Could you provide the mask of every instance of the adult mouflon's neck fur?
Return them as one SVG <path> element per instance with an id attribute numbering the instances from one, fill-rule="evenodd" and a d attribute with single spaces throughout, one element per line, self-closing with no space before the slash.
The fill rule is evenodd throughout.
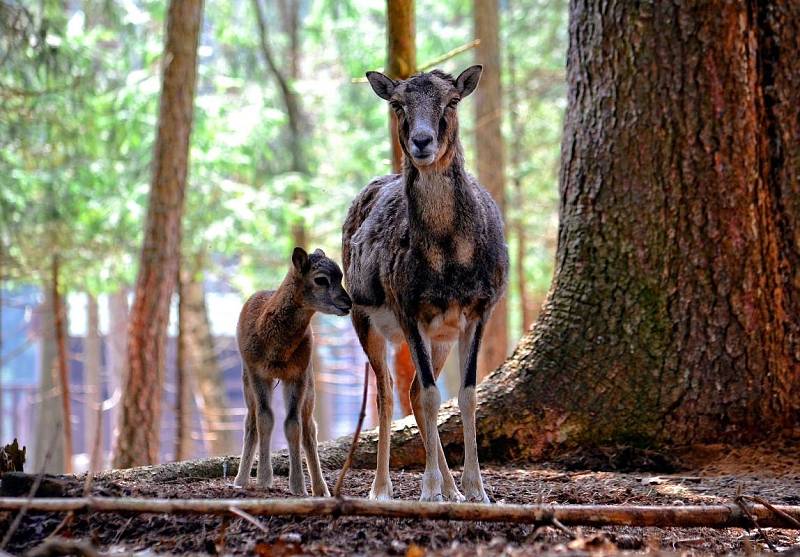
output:
<path id="1" fill-rule="evenodd" d="M 403 171 L 406 197 L 408 201 L 409 219 L 413 236 L 428 236 L 441 237 L 449 235 L 457 228 L 461 219 L 469 213 L 467 209 L 473 204 L 472 195 L 468 187 L 464 165 L 464 155 L 460 142 L 457 137 L 450 141 L 444 153 L 433 164 L 422 167 L 415 166 L 408 155 L 405 158 Z"/>

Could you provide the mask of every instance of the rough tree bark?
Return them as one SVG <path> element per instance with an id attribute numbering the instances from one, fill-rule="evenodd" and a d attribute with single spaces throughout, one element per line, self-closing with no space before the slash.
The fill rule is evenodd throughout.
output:
<path id="1" fill-rule="evenodd" d="M 170 302 L 176 283 L 180 244 L 181 220 L 183 209 L 197 68 L 197 49 L 202 13 L 202 0 L 171 0 L 168 12 L 159 126 L 154 158 L 154 167 L 145 234 L 129 327 L 128 346 L 129 367 L 123 401 L 120 427 L 115 456 L 115 467 L 127 467 L 155 462 L 158 458 L 160 417 L 166 332 Z"/>
<path id="2" fill-rule="evenodd" d="M 504 141 L 501 128 L 502 120 L 502 98 L 498 0 L 474 0 L 473 5 L 475 36 L 480 42 L 476 49 L 476 62 L 484 66 L 480 85 L 476 91 L 474 102 L 475 110 L 475 140 L 477 160 L 477 178 L 493 197 L 505 220 L 505 186 Z M 503 363 L 508 353 L 508 321 L 506 297 L 504 296 L 497 304 L 486 327 L 478 358 L 478 376 L 481 380 Z"/>

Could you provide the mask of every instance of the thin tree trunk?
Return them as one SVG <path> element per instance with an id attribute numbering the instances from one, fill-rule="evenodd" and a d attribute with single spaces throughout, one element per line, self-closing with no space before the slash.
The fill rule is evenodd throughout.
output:
<path id="1" fill-rule="evenodd" d="M 60 291 L 60 264 L 58 256 L 54 255 L 51 261 L 51 281 L 50 285 L 54 311 L 54 335 L 56 340 L 57 364 L 61 403 L 63 416 L 62 431 L 64 442 L 63 450 L 64 456 L 64 471 L 68 474 L 72 473 L 72 463 L 73 445 L 71 415 L 71 408 L 68 359 L 66 312 L 66 306 Z"/>
<path id="2" fill-rule="evenodd" d="M 388 53 L 387 60 L 386 75 L 393 79 L 406 79 L 416 72 L 417 66 L 415 38 L 415 11 L 414 0 L 387 0 L 387 47 Z M 390 126 L 390 135 L 392 147 L 392 167 L 394 172 L 401 172 L 403 154 L 399 141 L 396 116 L 393 111 L 389 110 Z"/>
<path id="3" fill-rule="evenodd" d="M 415 7 L 414 0 L 387 0 L 387 76 L 393 79 L 406 79 L 417 71 L 415 16 Z M 415 374 L 415 370 L 407 344 L 403 343 L 395 351 L 393 363 L 395 383 L 401 410 L 404 416 L 411 415 L 410 387 Z M 403 152 L 399 142 L 396 113 L 389 109 L 389 129 L 392 153 L 392 169 L 396 174 L 402 171 Z M 376 393 L 374 388 L 371 392 Z"/>
<path id="4" fill-rule="evenodd" d="M 176 359 L 175 363 L 176 377 L 175 428 L 176 432 L 174 454 L 174 460 L 179 461 L 184 460 L 191 456 L 191 408 L 192 391 L 189 378 L 189 367 L 188 356 L 189 350 L 188 341 L 189 331 L 187 294 L 184 281 L 182 279 L 183 271 L 182 267 L 179 272 L 177 292 L 178 296 L 178 335 L 176 341 Z"/>
<path id="5" fill-rule="evenodd" d="M 131 311 L 128 343 L 129 369 L 123 403 L 120 430 L 115 457 L 115 467 L 126 467 L 158 461 L 163 371 L 165 360 L 166 331 L 171 298 L 175 288 L 180 252 L 181 221 L 184 202 L 197 67 L 197 49 L 202 16 L 202 0 L 171 0 L 168 13 L 159 127 L 154 158 L 154 168 L 145 234 L 133 306 Z"/>
<path id="6" fill-rule="evenodd" d="M 118 425 L 121 406 L 119 402 L 123 388 L 126 382 L 127 362 L 128 298 L 127 288 L 123 287 L 116 292 L 111 293 L 108 298 L 109 327 L 106 346 L 107 378 L 112 401 L 118 401 L 113 406 L 110 413 L 110 430 L 112 434 L 112 445 L 116 445 L 116 440 L 118 433 Z"/>
<path id="7" fill-rule="evenodd" d="M 87 294 L 87 325 L 83 355 L 84 383 L 86 390 L 86 402 L 84 406 L 84 417 L 86 445 L 85 452 L 91 455 L 97 442 L 94 438 L 95 434 L 99 431 L 102 439 L 102 431 L 98 429 L 97 421 L 102 418 L 98 411 L 101 407 L 103 399 L 101 373 L 102 364 L 101 355 L 102 343 L 99 328 L 99 309 L 97 299 L 93 294 Z M 97 462 L 98 468 L 102 468 L 102 462 Z"/>
<path id="8" fill-rule="evenodd" d="M 483 73 L 475 97 L 475 132 L 478 179 L 493 197 L 505 219 L 505 187 L 504 142 L 501 129 L 502 119 L 502 98 L 498 0 L 475 0 L 473 4 L 475 35 L 480 42 L 476 50 L 476 61 L 483 65 Z M 482 379 L 501 364 L 508 354 L 508 322 L 506 298 L 502 297 L 496 306 L 485 329 L 478 360 L 478 378 Z"/>
<path id="9" fill-rule="evenodd" d="M 39 397 L 38 401 L 35 451 L 31 458 L 34 470 L 42 470 L 46 455 L 49 449 L 52 454 L 48 464 L 43 470 L 47 473 L 65 473 L 64 449 L 64 435 L 57 436 L 53 447 L 46 446 L 54 437 L 54 430 L 61 424 L 65 423 L 63 407 L 58 400 L 58 373 L 57 368 L 58 350 L 56 345 L 55 328 L 56 319 L 52 288 L 49 284 L 43 284 L 44 300 L 37 310 L 39 317 L 39 327 L 40 349 L 39 353 L 40 377 L 38 393 Z"/>
<path id="10" fill-rule="evenodd" d="M 223 428 L 230 405 L 227 396 L 223 373 L 218 360 L 206 302 L 206 294 L 203 282 L 204 254 L 197 254 L 185 260 L 186 265 L 181 277 L 183 300 L 182 304 L 185 328 L 184 365 L 202 404 L 200 414 L 203 421 L 203 431 L 209 438 L 210 452 L 214 455 L 224 455 L 233 452 L 235 444 L 234 431 Z"/>

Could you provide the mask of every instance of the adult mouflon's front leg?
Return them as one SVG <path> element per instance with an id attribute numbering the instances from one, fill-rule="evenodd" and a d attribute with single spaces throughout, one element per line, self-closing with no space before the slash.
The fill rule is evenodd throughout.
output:
<path id="1" fill-rule="evenodd" d="M 475 391 L 477 367 L 477 358 L 483 331 L 483 320 L 471 321 L 459 337 L 459 361 L 461 373 L 461 378 L 458 402 L 462 420 L 464 437 L 464 465 L 461 482 L 462 488 L 467 501 L 489 503 L 483 484 L 478 460 L 475 423 L 476 417 L 476 396 Z"/>
<path id="2" fill-rule="evenodd" d="M 431 362 L 431 344 L 429 339 L 420 331 L 418 323 L 408 323 L 405 329 L 406 338 L 422 387 L 420 395 L 421 409 L 421 416 L 416 419 L 423 419 L 425 432 L 424 443 L 426 458 L 425 469 L 422 480 L 421 501 L 444 501 L 442 487 L 443 477 L 439 467 L 439 457 L 438 452 L 440 444 L 437 421 L 441 398 L 439 391 L 436 385 Z"/>

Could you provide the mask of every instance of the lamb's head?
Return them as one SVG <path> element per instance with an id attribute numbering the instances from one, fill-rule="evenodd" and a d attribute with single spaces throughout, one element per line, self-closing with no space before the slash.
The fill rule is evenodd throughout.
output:
<path id="1" fill-rule="evenodd" d="M 293 272 L 298 281 L 302 284 L 301 293 L 303 305 L 319 312 L 343 316 L 348 314 L 352 306 L 352 300 L 341 284 L 343 275 L 339 266 L 319 248 L 310 254 L 299 247 L 295 247 L 292 256 Z"/>
<path id="2" fill-rule="evenodd" d="M 482 66 L 476 65 L 467 69 L 456 78 L 439 70 L 417 74 L 406 80 L 399 81 L 393 80 L 381 73 L 373 71 L 366 74 L 373 89 L 378 96 L 388 101 L 398 118 L 398 130 L 400 143 L 406 155 L 417 168 L 424 169 L 433 165 L 442 158 L 457 139 L 458 129 L 457 106 L 460 101 L 474 91 L 478 84 L 482 71 Z"/>

